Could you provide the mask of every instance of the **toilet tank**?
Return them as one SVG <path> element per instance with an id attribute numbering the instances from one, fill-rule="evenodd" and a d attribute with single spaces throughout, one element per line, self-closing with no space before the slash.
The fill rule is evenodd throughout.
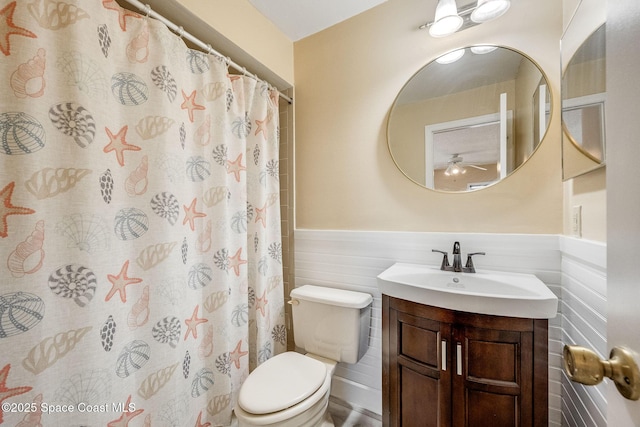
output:
<path id="1" fill-rule="evenodd" d="M 291 290 L 291 298 L 295 345 L 306 352 L 334 360 L 338 362 L 355 363 L 364 355 L 368 348 L 372 296 L 366 293 L 345 290 L 312 285 L 305 285 Z"/>

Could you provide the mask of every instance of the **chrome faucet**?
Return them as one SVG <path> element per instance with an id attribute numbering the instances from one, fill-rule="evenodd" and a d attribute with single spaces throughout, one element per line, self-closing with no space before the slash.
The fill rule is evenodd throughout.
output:
<path id="1" fill-rule="evenodd" d="M 454 244 L 452 253 L 453 255 L 453 263 L 451 266 L 448 259 L 448 253 L 440 250 L 432 249 L 432 252 L 437 252 L 443 254 L 443 259 L 439 270 L 448 271 L 460 272 L 469 273 L 475 273 L 475 268 L 473 262 L 472 257 L 476 255 L 485 255 L 485 252 L 476 252 L 467 254 L 467 258 L 465 266 L 463 268 L 461 260 L 460 243 L 456 241 Z"/>
<path id="2" fill-rule="evenodd" d="M 453 263 L 452 268 L 454 272 L 461 272 L 462 270 L 462 265 L 460 251 L 460 246 L 459 242 L 455 241 L 454 244 L 452 253 L 454 258 L 453 259 Z"/>

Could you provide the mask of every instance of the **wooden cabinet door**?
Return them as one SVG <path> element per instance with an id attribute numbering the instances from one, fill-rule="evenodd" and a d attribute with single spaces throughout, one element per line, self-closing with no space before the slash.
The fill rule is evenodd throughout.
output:
<path id="1" fill-rule="evenodd" d="M 398 351 L 392 351 L 390 357 L 390 406 L 390 425 L 401 427 L 451 427 L 451 364 L 450 347 L 451 329 L 449 324 L 422 318 L 391 309 L 389 315 L 391 327 L 389 340 L 391 348 Z"/>
<path id="2" fill-rule="evenodd" d="M 548 423 L 548 324 L 546 318 L 536 320 L 472 314 L 422 305 L 383 295 L 383 426 L 424 427 L 546 427 Z"/>
<path id="3" fill-rule="evenodd" d="M 532 332 L 496 330 L 457 325 L 452 328 L 456 365 L 453 379 L 452 402 L 453 425 L 461 427 L 532 427 L 533 353 Z"/>

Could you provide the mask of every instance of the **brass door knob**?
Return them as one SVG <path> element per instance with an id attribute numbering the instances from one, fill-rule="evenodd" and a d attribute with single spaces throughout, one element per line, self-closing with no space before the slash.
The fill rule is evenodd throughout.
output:
<path id="1" fill-rule="evenodd" d="M 632 400 L 640 400 L 640 372 L 631 352 L 621 347 L 614 347 L 611 351 L 609 360 L 603 360 L 592 350 L 579 346 L 565 345 L 563 352 L 564 368 L 570 380 L 587 385 L 595 385 L 600 383 L 606 376 L 614 381 L 619 392 L 626 398 Z"/>

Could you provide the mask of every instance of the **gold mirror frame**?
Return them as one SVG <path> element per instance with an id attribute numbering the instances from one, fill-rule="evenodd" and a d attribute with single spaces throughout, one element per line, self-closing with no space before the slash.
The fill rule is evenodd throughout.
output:
<path id="1" fill-rule="evenodd" d="M 563 180 L 574 178 L 605 166 L 606 161 L 605 152 L 606 139 L 605 134 L 605 100 L 606 96 L 605 77 L 606 58 L 605 35 L 606 23 L 603 23 L 584 39 L 580 46 L 563 66 L 562 85 L 562 104 Z M 577 103 L 568 106 L 568 101 L 581 97 L 568 98 L 577 90 L 572 88 L 581 86 L 588 92 L 597 92 L 584 94 L 582 97 L 588 100 L 584 107 L 600 107 L 597 121 L 592 117 L 589 122 L 594 129 L 593 123 L 598 123 L 593 132 L 600 133 L 597 150 L 600 154 L 600 158 L 593 154 L 578 141 L 567 125 L 567 111 L 575 111 L 583 108 Z M 572 76 L 570 67 L 576 67 L 579 71 Z"/>
<path id="2" fill-rule="evenodd" d="M 549 125 L 553 112 L 552 95 L 548 85 L 549 80 L 543 70 L 532 58 L 520 51 L 509 47 L 491 45 L 493 47 L 511 55 L 517 55 L 521 61 L 526 61 L 527 66 L 539 73 L 535 94 L 542 83 L 546 85 L 545 96 L 549 98 L 545 100 L 546 117 L 544 117 L 544 131 L 538 131 L 537 140 L 530 149 L 515 166 L 502 177 L 483 186 L 474 188 L 467 185 L 467 190 L 448 190 L 437 188 L 433 188 L 426 184 L 427 177 L 424 182 L 416 178 L 415 173 L 408 172 L 406 167 L 402 165 L 403 161 L 397 151 L 394 153 L 394 137 L 394 113 L 397 113 L 403 94 L 410 90 L 421 74 L 428 73 L 429 67 L 433 67 L 436 62 L 437 58 L 429 62 L 414 74 L 401 89 L 390 110 L 387 125 L 387 146 L 394 163 L 403 174 L 414 183 L 430 190 L 447 193 L 463 193 L 479 190 L 497 184 L 519 170 L 536 151 L 544 140 L 549 130 Z M 530 95 L 531 107 L 533 113 L 533 91 Z M 486 85 L 475 88 L 481 92 L 485 89 Z M 462 49 L 469 51 L 474 46 L 469 46 Z M 425 154 L 425 171 L 427 168 L 426 164 L 428 161 Z M 424 126 L 423 122 L 415 126 Z M 483 58 L 489 58 L 488 54 Z M 466 72 L 463 66 L 463 74 Z M 533 117 L 530 124 L 533 125 Z M 426 153 L 423 149 L 422 154 Z M 416 154 L 415 158 L 420 157 Z M 464 154 L 460 156 L 464 158 Z M 455 122 L 455 119 L 450 121 Z"/>

